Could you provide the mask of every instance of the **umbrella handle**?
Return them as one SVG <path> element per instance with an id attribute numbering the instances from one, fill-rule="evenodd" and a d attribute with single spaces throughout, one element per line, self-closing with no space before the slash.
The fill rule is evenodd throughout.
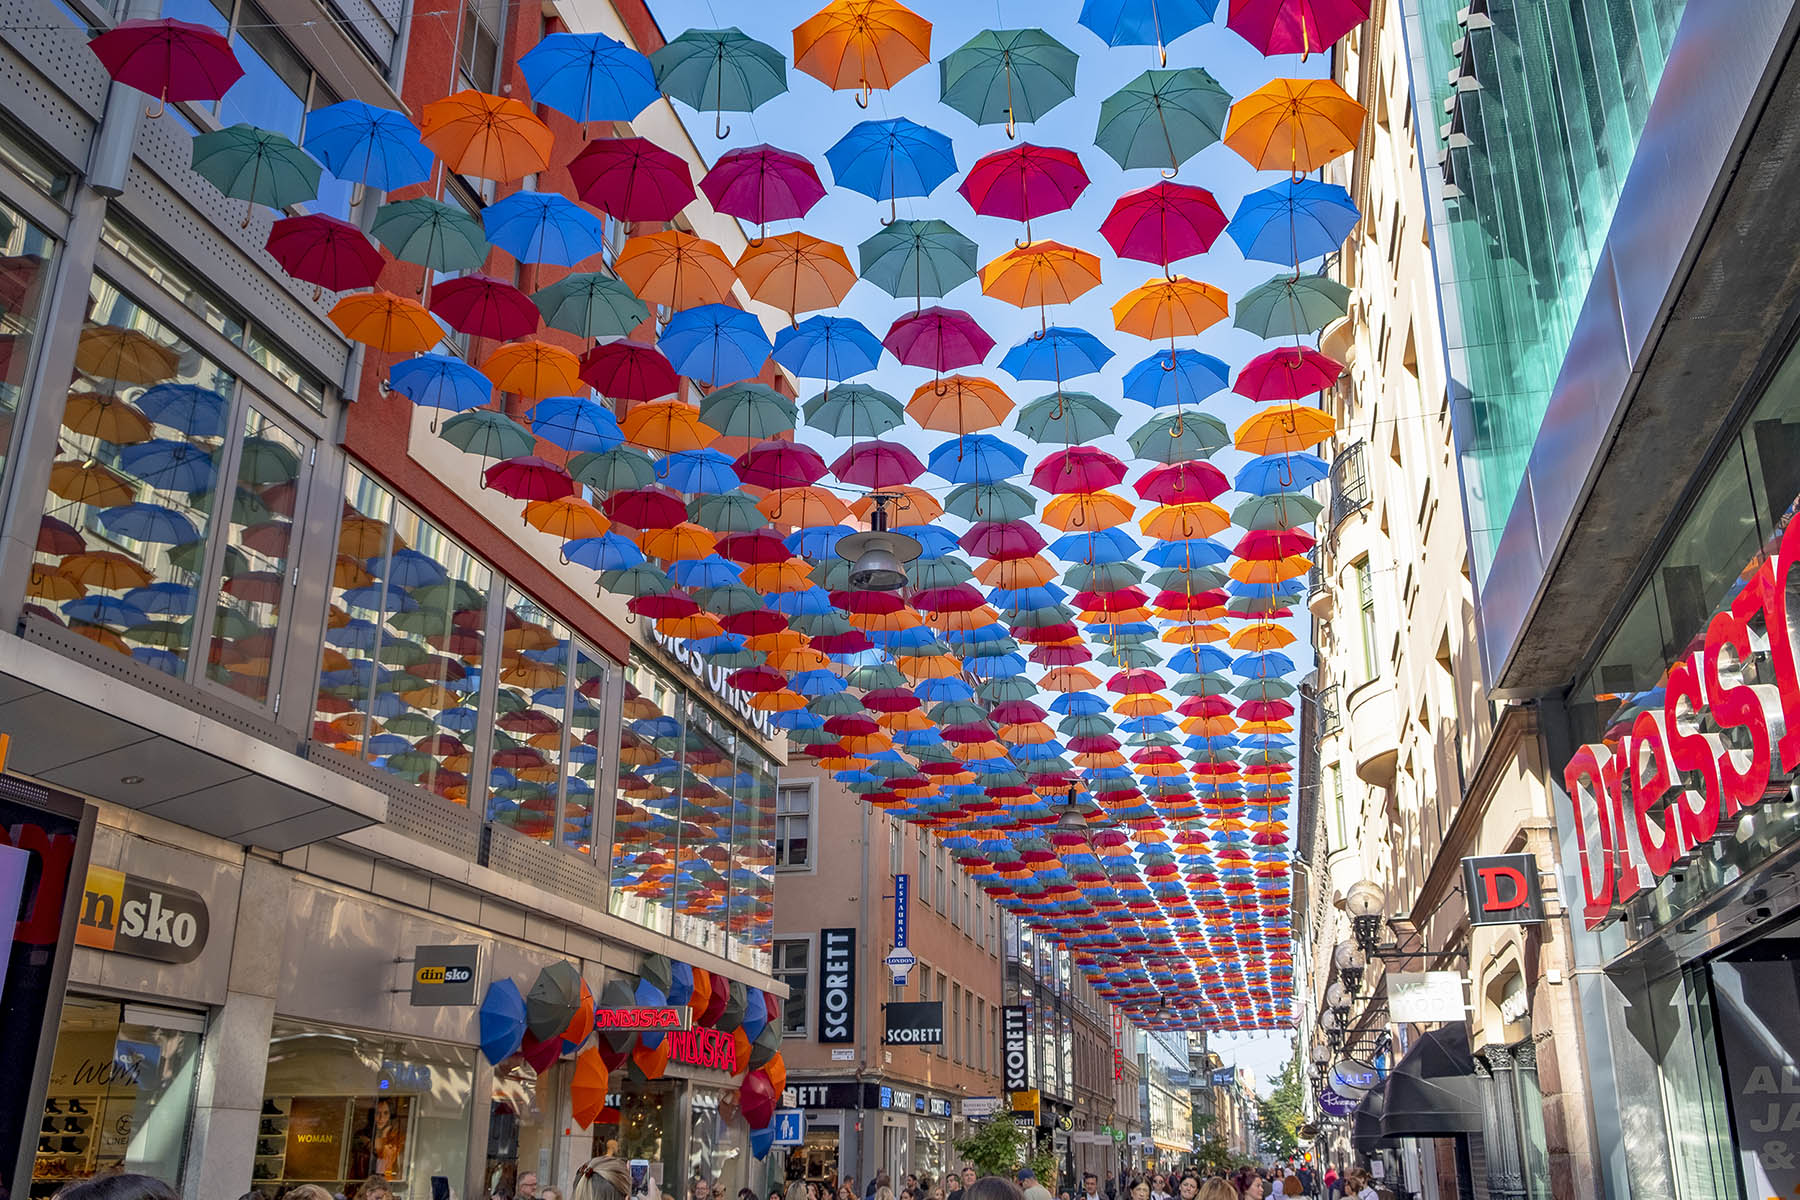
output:
<path id="1" fill-rule="evenodd" d="M 854 98 L 857 105 L 865 110 L 869 107 L 872 91 L 871 85 L 867 81 L 863 80 L 857 94 Z"/>
<path id="2" fill-rule="evenodd" d="M 726 140 L 731 134 L 732 130 L 731 126 L 726 126 L 722 124 L 722 113 L 716 110 L 715 117 L 715 135 L 718 140 Z"/>

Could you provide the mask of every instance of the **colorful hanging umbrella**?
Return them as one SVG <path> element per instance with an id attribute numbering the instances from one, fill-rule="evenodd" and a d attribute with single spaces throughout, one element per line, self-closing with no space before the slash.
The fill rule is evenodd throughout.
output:
<path id="1" fill-rule="evenodd" d="M 547 170 L 554 143 L 552 131 L 521 101 L 468 89 L 425 105 L 421 113 L 421 139 L 453 172 L 505 182 Z"/>
<path id="2" fill-rule="evenodd" d="M 883 345 L 903 364 L 931 368 L 937 374 L 960 367 L 979 365 L 994 346 L 994 341 L 969 313 L 958 310 L 934 306 L 896 320 L 883 340 Z"/>
<path id="3" fill-rule="evenodd" d="M 634 407 L 620 424 L 627 439 L 643 448 L 670 453 L 701 449 L 717 438 L 717 433 L 700 420 L 697 408 L 676 400 L 659 400 Z"/>
<path id="4" fill-rule="evenodd" d="M 160 99 L 156 116 L 167 101 L 219 100 L 245 74 L 225 35 L 205 26 L 171 18 L 126 20 L 89 39 L 89 46 L 114 80 Z"/>
<path id="5" fill-rule="evenodd" d="M 878 436 L 903 424 L 903 411 L 899 402 L 889 394 L 865 385 L 847 384 L 826 391 L 806 402 L 803 410 L 807 427 L 833 437 L 854 439 Z"/>
<path id="6" fill-rule="evenodd" d="M 724 437 L 746 438 L 761 441 L 795 429 L 795 407 L 792 401 L 764 383 L 742 382 L 712 391 L 700 401 L 701 420 Z"/>
<path id="7" fill-rule="evenodd" d="M 1227 316 L 1228 299 L 1222 289 L 1181 276 L 1154 279 L 1129 292 L 1113 305 L 1111 309 L 1116 329 L 1152 340 L 1167 338 L 1171 343 L 1170 353 L 1174 353 L 1174 338 L 1195 336 Z"/>
<path id="8" fill-rule="evenodd" d="M 334 305 L 328 315 L 345 336 L 382 352 L 419 353 L 430 349 L 442 339 L 443 331 L 427 311 L 414 300 L 383 291 L 346 295 Z"/>
<path id="9" fill-rule="evenodd" d="M 280 218 L 272 224 L 265 247 L 288 274 L 323 290 L 342 291 L 373 287 L 385 262 L 379 250 L 358 227 L 321 213 Z"/>
<path id="10" fill-rule="evenodd" d="M 1013 402 L 999 386 L 986 379 L 960 375 L 953 375 L 919 386 L 908 401 L 905 411 L 921 428 L 963 434 L 998 427 L 1013 408 Z"/>
<path id="11" fill-rule="evenodd" d="M 1258 169 L 1284 170 L 1296 177 L 1311 172 L 1354 148 L 1366 117 L 1366 109 L 1330 79 L 1275 79 L 1232 105 L 1223 141 Z"/>
<path id="12" fill-rule="evenodd" d="M 579 367 L 580 379 L 602 394 L 616 400 L 647 401 L 674 393 L 680 386 L 676 372 L 665 356 L 654 346 L 629 339 L 597 345 L 582 356 Z"/>
<path id="13" fill-rule="evenodd" d="M 1183 258 L 1208 251 L 1228 224 L 1225 215 L 1211 193 L 1204 188 L 1165 181 L 1126 193 L 1113 206 L 1100 231 L 1119 256 L 1155 263 L 1164 267 Z"/>
<path id="14" fill-rule="evenodd" d="M 983 293 L 1021 308 L 1036 306 L 1042 311 L 1047 305 L 1071 302 L 1101 283 L 1101 270 L 1098 256 L 1051 240 L 1041 240 L 1016 246 L 982 267 L 981 284 Z M 1046 315 L 1043 328 L 1048 329 Z"/>
<path id="15" fill-rule="evenodd" d="M 610 409 L 588 398 L 579 396 L 553 396 L 537 403 L 530 413 L 531 429 L 535 436 L 571 452 L 604 452 L 618 447 L 623 439 L 618 423 Z"/>
<path id="16" fill-rule="evenodd" d="M 1090 443 L 1115 431 L 1122 414 L 1089 393 L 1059 390 L 1037 398 L 1019 410 L 1016 427 L 1021 435 L 1039 443 L 1060 443 L 1067 445 Z"/>
<path id="17" fill-rule="evenodd" d="M 984 30 L 940 61 L 940 99 L 980 125 L 1003 124 L 1010 139 L 1018 122 L 1033 122 L 1074 95 L 1077 66 L 1076 55 L 1041 29 Z"/>
<path id="18" fill-rule="evenodd" d="M 545 35 L 536 45 L 519 57 L 518 63 L 535 103 L 551 107 L 580 123 L 599 121 L 629 122 L 659 98 L 660 91 L 649 60 L 638 51 L 604 34 L 561 31 Z"/>
<path id="19" fill-rule="evenodd" d="M 1264 338 L 1297 337 L 1319 331 L 1347 314 L 1351 292 L 1345 285 L 1325 275 L 1289 275 L 1281 274 L 1246 292 L 1235 307 L 1234 324 Z"/>
<path id="20" fill-rule="evenodd" d="M 802 377 L 841 381 L 874 369 L 881 355 L 882 345 L 867 328 L 853 318 L 821 315 L 807 317 L 796 326 L 778 331 L 775 339 L 773 355 L 777 362 Z"/>
<path id="21" fill-rule="evenodd" d="M 908 484 L 924 473 L 924 467 L 907 448 L 897 443 L 875 440 L 857 444 L 838 458 L 831 466 L 831 472 L 842 482 L 881 491 L 902 484 Z"/>
<path id="22" fill-rule="evenodd" d="M 771 352 L 771 343 L 754 315 L 725 304 L 706 304 L 674 313 L 659 336 L 658 347 L 678 373 L 711 386 L 752 378 L 761 371 Z"/>
<path id="23" fill-rule="evenodd" d="M 454 413 L 485 406 L 492 400 L 490 382 L 479 370 L 459 358 L 437 354 L 425 354 L 395 363 L 389 370 L 388 383 L 391 390 L 404 396 L 416 406 L 433 408 Z"/>
<path id="24" fill-rule="evenodd" d="M 1218 0 L 1085 0 L 1077 21 L 1111 46 L 1154 45 L 1166 62 L 1166 44 L 1195 28 L 1213 21 Z"/>
<path id="25" fill-rule="evenodd" d="M 524 263 L 547 263 L 571 267 L 602 252 L 607 234 L 601 220 L 561 194 L 521 191 L 509 195 L 483 208 L 482 217 L 488 241 Z"/>
<path id="26" fill-rule="evenodd" d="M 1061 380 L 1098 371 L 1115 353 L 1092 334 L 1079 329 L 1058 326 L 1045 329 L 1011 348 L 1002 359 L 1000 368 L 1019 380 L 1055 380 L 1060 387 Z"/>
<path id="27" fill-rule="evenodd" d="M 648 308 L 622 280 L 601 271 L 568 275 L 530 295 L 546 324 L 584 338 L 593 338 L 628 335 L 650 318 Z"/>
<path id="28" fill-rule="evenodd" d="M 1230 0 L 1227 24 L 1266 56 L 1299 53 L 1303 59 L 1311 53 L 1328 48 L 1370 16 L 1370 0 Z"/>
<path id="29" fill-rule="evenodd" d="M 578 198 L 622 221 L 666 222 L 673 219 L 696 196 L 688 163 L 673 153 L 639 136 L 593 140 L 568 163 Z"/>
<path id="30" fill-rule="evenodd" d="M 1276 349 L 1257 356 L 1241 369 L 1233 388 L 1236 393 L 1258 402 L 1301 399 L 1330 388 L 1342 373 L 1343 365 L 1311 348 L 1295 346 Z"/>
<path id="31" fill-rule="evenodd" d="M 1031 219 L 1070 208 L 1090 182 L 1075 152 L 1024 143 L 985 155 L 972 166 L 958 190 L 978 214 L 1025 222 L 1025 239 L 1029 242 Z"/>
<path id="32" fill-rule="evenodd" d="M 830 89 L 859 91 L 858 104 L 866 109 L 871 91 L 890 87 L 930 61 L 931 24 L 895 0 L 834 0 L 793 30 L 793 66 L 823 81 Z"/>
<path id="33" fill-rule="evenodd" d="M 877 200 L 889 198 L 891 210 L 895 199 L 902 196 L 926 196 L 957 171 L 953 145 L 947 137 L 903 117 L 879 121 L 871 120 L 858 123 L 825 153 L 836 183 Z"/>
<path id="34" fill-rule="evenodd" d="M 481 222 L 460 206 L 421 197 L 385 204 L 378 210 L 371 228 L 373 235 L 399 259 L 437 271 L 454 272 L 479 269 L 490 251 Z"/>
<path id="35" fill-rule="evenodd" d="M 418 129 L 405 114 L 357 100 L 345 100 L 311 111 L 306 118 L 302 147 L 320 160 L 334 176 L 387 192 L 429 179 L 435 160 L 422 143 Z"/>
<path id="36" fill-rule="evenodd" d="M 481 371 L 499 391 L 514 393 L 536 401 L 552 396 L 573 394 L 579 391 L 581 380 L 578 360 L 566 349 L 537 340 L 525 340 L 502 345 L 481 364 Z"/>
<path id="37" fill-rule="evenodd" d="M 751 112 L 787 89 L 786 62 L 779 50 L 749 37 L 736 27 L 721 29 L 690 29 L 670 41 L 650 57 L 657 82 L 664 93 L 703 113 L 709 109 L 715 113 L 715 134 L 720 140 L 730 135 L 730 128 L 722 124 L 722 112 Z"/>
<path id="38" fill-rule="evenodd" d="M 735 149 L 722 155 L 702 180 L 701 187 L 717 211 L 765 226 L 769 221 L 803 217 L 826 194 L 813 163 L 799 155 L 763 144 Z"/>
<path id="39" fill-rule="evenodd" d="M 513 979 L 503 977 L 491 982 L 478 1010 L 479 1042 L 481 1051 L 491 1064 L 497 1066 L 518 1050 L 528 1025 L 525 999 Z"/>
<path id="40" fill-rule="evenodd" d="M 1125 168 L 1160 167 L 1169 176 L 1187 159 L 1220 140 L 1231 104 L 1230 94 L 1204 69 L 1195 67 L 1178 70 L 1148 70 L 1102 102 L 1094 143 Z"/>
<path id="41" fill-rule="evenodd" d="M 803 312 L 837 307 L 856 281 L 856 275 L 842 247 L 804 233 L 792 232 L 763 239 L 749 246 L 740 257 L 735 270 L 752 298 L 795 316 Z"/>
<path id="42" fill-rule="evenodd" d="M 978 248 L 974 242 L 939 220 L 896 220 L 858 246 L 862 277 L 898 299 L 911 294 L 919 304 L 925 296 L 940 297 L 978 275 Z"/>
<path id="43" fill-rule="evenodd" d="M 444 281 L 432 293 L 430 309 L 454 329 L 474 336 L 505 340 L 527 337 L 538 329 L 540 313 L 529 297 L 508 283 L 482 275 L 467 275 Z"/>
<path id="44" fill-rule="evenodd" d="M 737 276 L 730 262 L 715 243 L 678 229 L 630 237 L 614 262 L 614 271 L 642 300 L 675 311 L 703 304 L 726 302 Z"/>
<path id="45" fill-rule="evenodd" d="M 1238 427 L 1233 442 L 1238 448 L 1258 456 L 1284 454 L 1308 449 L 1328 439 L 1335 430 L 1335 424 L 1329 415 L 1316 408 L 1287 402 L 1259 412 Z"/>
<path id="46" fill-rule="evenodd" d="M 192 140 L 192 163 L 194 171 L 214 184 L 224 195 L 273 208 L 283 208 L 316 198 L 322 167 L 282 133 L 241 124 L 197 135 Z M 247 209 L 244 225 L 250 220 Z"/>
<path id="47" fill-rule="evenodd" d="M 1172 407 L 1195 403 L 1225 389 L 1229 382 L 1229 367 L 1219 359 L 1188 349 L 1160 350 L 1129 369 L 1122 382 L 1125 397 L 1155 408 Z"/>
<path id="48" fill-rule="evenodd" d="M 1128 436 L 1128 441 L 1137 457 L 1167 464 L 1204 458 L 1231 443 L 1230 435 L 1219 418 L 1203 413 L 1188 413 L 1154 418 Z"/>

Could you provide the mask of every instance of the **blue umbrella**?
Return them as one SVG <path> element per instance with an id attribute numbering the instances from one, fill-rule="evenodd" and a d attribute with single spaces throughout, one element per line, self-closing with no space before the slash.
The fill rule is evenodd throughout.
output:
<path id="1" fill-rule="evenodd" d="M 527 1025 L 525 999 L 518 986 L 511 978 L 503 978 L 491 982 L 478 1011 L 479 1043 L 482 1054 L 496 1066 L 519 1049 Z"/>
<path id="2" fill-rule="evenodd" d="M 1039 608 L 1059 603 L 1067 598 L 1067 592 L 1057 584 L 1049 584 L 1013 589 L 994 588 L 988 594 L 989 602 L 1003 613 L 1014 610 Z"/>
<path id="3" fill-rule="evenodd" d="M 1253 459 L 1239 470 L 1234 483 L 1236 490 L 1254 495 L 1271 495 L 1282 492 L 1302 490 L 1328 477 L 1329 465 L 1316 455 L 1300 452 L 1265 456 Z"/>
<path id="4" fill-rule="evenodd" d="M 1223 672 L 1230 668 L 1231 659 L 1228 654 L 1214 646 L 1201 645 L 1182 649 L 1172 656 L 1167 665 L 1170 670 L 1185 673 Z"/>
<path id="5" fill-rule="evenodd" d="M 1191 404 L 1223 390 L 1230 384 L 1230 368 L 1218 358 L 1189 349 L 1171 350 L 1164 349 L 1151 355 L 1128 370 L 1123 380 L 1123 394 L 1128 398 L 1154 408 Z"/>
<path id="6" fill-rule="evenodd" d="M 404 396 L 415 405 L 451 412 L 461 412 L 487 405 L 493 399 L 490 381 L 475 367 L 456 357 L 439 354 L 423 354 L 399 362 L 390 367 L 388 381 L 390 389 Z"/>
<path id="7" fill-rule="evenodd" d="M 533 101 L 558 110 L 577 122 L 606 121 L 630 121 L 661 96 L 649 59 L 639 52 L 603 34 L 560 32 L 545 37 L 519 59 L 519 67 L 525 76 Z"/>
<path id="8" fill-rule="evenodd" d="M 847 690 L 848 686 L 844 680 L 830 670 L 822 669 L 814 669 L 796 673 L 789 679 L 788 687 L 798 694 L 809 697 L 834 694 Z"/>
<path id="9" fill-rule="evenodd" d="M 1080 329 L 1056 326 L 1035 334 L 1008 350 L 1001 362 L 1001 368 L 1019 380 L 1054 380 L 1060 385 L 1062 380 L 1098 371 L 1115 353 L 1092 334 Z"/>
<path id="10" fill-rule="evenodd" d="M 183 661 L 180 656 L 168 650 L 151 647 L 140 646 L 132 648 L 131 657 L 137 662 L 168 674 L 175 675 L 182 673 Z"/>
<path id="11" fill-rule="evenodd" d="M 760 372 L 771 351 L 771 343 L 755 316 L 741 309 L 714 302 L 682 310 L 670 317 L 658 340 L 658 347 L 679 374 L 709 385 L 729 384 L 752 378 Z"/>
<path id="12" fill-rule="evenodd" d="M 1142 45 L 1166 46 L 1168 42 L 1214 19 L 1218 0 L 1085 0 L 1077 21 L 1111 46 Z"/>
<path id="13" fill-rule="evenodd" d="M 959 548 L 957 534 L 941 526 L 908 525 L 895 527 L 894 532 L 910 536 L 919 541 L 922 547 L 920 558 L 929 560 L 944 557 Z"/>
<path id="14" fill-rule="evenodd" d="M 579 205 L 558 193 L 516 192 L 483 209 L 482 217 L 488 240 L 522 262 L 573 266 L 602 251 L 606 234 L 601 221 Z"/>
<path id="15" fill-rule="evenodd" d="M 385 606 L 388 612 L 404 612 L 417 610 L 419 606 L 400 585 L 377 583 L 347 590 L 341 594 L 340 599 L 346 606 L 375 612 Z"/>
<path id="16" fill-rule="evenodd" d="M 301 146 L 320 160 L 335 177 L 387 191 L 426 181 L 432 173 L 435 159 L 423 144 L 418 129 L 404 114 L 357 100 L 346 100 L 309 112 Z"/>
<path id="17" fill-rule="evenodd" d="M 116 597 L 101 595 L 91 595 L 71 600 L 63 604 L 61 609 L 66 619 L 99 625 L 116 624 L 122 626 L 134 626 L 143 624 L 149 620 L 149 613 Z"/>
<path id="18" fill-rule="evenodd" d="M 610 409 L 589 398 L 580 396 L 553 396 L 540 401 L 529 412 L 532 434 L 564 449 L 575 452 L 605 452 L 621 446 L 624 440 L 616 418 Z"/>
<path id="19" fill-rule="evenodd" d="M 880 200 L 908 196 L 926 196 L 958 170 L 951 139 L 903 117 L 859 122 L 825 153 L 836 184 Z"/>
<path id="20" fill-rule="evenodd" d="M 165 439 L 152 440 L 124 447 L 120 452 L 119 464 L 127 472 L 155 488 L 188 493 L 207 492 L 213 487 L 217 476 L 216 467 L 209 451 L 189 443 Z"/>
<path id="21" fill-rule="evenodd" d="M 669 569 L 669 575 L 678 586 L 690 590 L 714 588 L 742 583 L 742 568 L 715 553 L 710 553 L 699 559 L 673 561 Z"/>
<path id="22" fill-rule="evenodd" d="M 217 391 L 190 384 L 161 383 L 147 389 L 136 398 L 136 406 L 155 423 L 167 426 L 192 436 L 213 437 L 223 436 L 230 401 Z"/>
<path id="23" fill-rule="evenodd" d="M 930 453 L 927 470 L 955 484 L 971 483 L 990 484 L 1016 476 L 1022 472 L 1026 457 L 1024 451 L 991 434 L 976 433 L 950 439 Z"/>
<path id="24" fill-rule="evenodd" d="M 1265 678 L 1289 674 L 1297 669 L 1291 658 L 1277 651 L 1265 651 L 1258 653 L 1241 655 L 1232 664 L 1230 672 L 1243 678 Z"/>
<path id="25" fill-rule="evenodd" d="M 671 452 L 657 464 L 657 477 L 676 490 L 693 495 L 718 494 L 734 491 L 741 487 L 741 481 L 733 468 L 733 459 L 717 450 L 705 448 L 699 450 Z"/>
<path id="26" fill-rule="evenodd" d="M 1226 229 L 1245 257 L 1292 266 L 1339 249 L 1361 216 L 1346 188 L 1308 178 L 1285 181 L 1245 197 Z"/>
<path id="27" fill-rule="evenodd" d="M 1220 565 L 1230 557 L 1229 549 L 1219 542 L 1211 539 L 1196 538 L 1165 541 L 1154 545 L 1145 555 L 1146 561 L 1160 567 L 1185 567 L 1189 568 Z"/>
<path id="28" fill-rule="evenodd" d="M 1121 529 L 1111 529 L 1066 533 L 1051 543 L 1048 548 L 1049 552 L 1063 561 L 1085 563 L 1100 563 L 1125 561 L 1135 556 L 1141 548 L 1137 542 Z"/>
<path id="29" fill-rule="evenodd" d="M 373 622 L 363 618 L 352 618 L 349 622 L 327 631 L 324 639 L 331 644 L 340 647 L 367 650 L 373 649 L 379 638 L 379 629 Z"/>
<path id="30" fill-rule="evenodd" d="M 870 330 L 853 318 L 821 315 L 814 315 L 778 333 L 774 341 L 773 356 L 777 362 L 800 376 L 841 381 L 874 369 L 882 352 L 881 343 Z"/>
<path id="31" fill-rule="evenodd" d="M 383 567 L 379 559 L 370 559 L 367 565 L 370 573 L 378 578 L 384 577 L 392 588 L 412 589 L 447 582 L 449 578 L 447 570 L 433 558 L 425 553 L 402 546 L 394 548 L 389 562 Z"/>
<path id="32" fill-rule="evenodd" d="M 811 560 L 828 560 L 835 555 L 838 541 L 856 531 L 852 527 L 841 525 L 810 527 L 796 530 L 785 539 L 790 552 Z"/>
<path id="33" fill-rule="evenodd" d="M 187 585 L 171 582 L 159 582 L 126 591 L 122 597 L 125 603 L 133 605 L 150 614 L 165 615 L 191 615 L 195 610 L 196 602 L 194 589 Z"/>
<path id="34" fill-rule="evenodd" d="M 200 540 L 200 533 L 189 518 L 177 510 L 153 503 L 136 502 L 102 510 L 96 515 L 100 523 L 110 535 L 134 539 L 141 542 L 181 545 Z"/>

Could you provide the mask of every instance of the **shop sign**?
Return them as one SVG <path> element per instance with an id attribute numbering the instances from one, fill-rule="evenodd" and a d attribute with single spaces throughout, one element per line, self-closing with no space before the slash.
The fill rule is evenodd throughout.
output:
<path id="1" fill-rule="evenodd" d="M 883 1006 L 886 1018 L 886 1026 L 883 1036 L 883 1045 L 937 1046 L 943 1044 L 943 1003 L 939 1001 L 890 1002 Z"/>
<path id="2" fill-rule="evenodd" d="M 852 1043 L 855 1039 L 856 987 L 856 948 L 858 931 L 854 928 L 829 928 L 821 930 L 821 985 L 819 1001 L 819 1042 L 827 1044 Z"/>
<path id="3" fill-rule="evenodd" d="M 730 1036 L 714 1029 L 697 1029 L 672 1032 L 666 1035 L 672 1061 L 688 1065 L 721 1070 L 736 1076 L 738 1066 L 735 1044 Z"/>
<path id="4" fill-rule="evenodd" d="M 854 1049 L 848 1048 L 833 1048 L 830 1053 L 831 1061 L 836 1062 L 854 1062 L 856 1057 Z"/>
<path id="5" fill-rule="evenodd" d="M 888 1086 L 881 1086 L 879 1090 L 879 1108 L 886 1109 L 893 1107 L 894 1096 L 894 1092 L 892 1088 Z"/>
<path id="6" fill-rule="evenodd" d="M 475 1004 L 480 947 L 476 945 L 444 945 L 440 946 L 417 946 L 414 951 L 410 1004 L 415 1007 L 466 1006 Z"/>
<path id="7" fill-rule="evenodd" d="M 99 950 L 173 964 L 184 964 L 200 957 L 209 934 L 209 914 L 203 898 L 193 891 L 169 884 L 154 882 L 104 867 L 89 866 L 75 940 L 77 944 Z"/>
<path id="8" fill-rule="evenodd" d="M 1232 1086 L 1234 1079 L 1234 1068 L 1225 1067 L 1216 1069 L 1211 1073 L 1210 1082 L 1213 1088 L 1226 1088 Z"/>
<path id="9" fill-rule="evenodd" d="M 1009 1093 L 1027 1090 L 1030 1086 L 1030 1025 L 1028 1008 L 1021 1005 L 1002 1006 L 1002 1088 Z"/>
<path id="10" fill-rule="evenodd" d="M 960 1101 L 961 1113 L 965 1118 L 978 1119 L 990 1117 L 999 1111 L 1001 1107 L 999 1097 L 985 1096 L 987 1097 L 965 1097 Z"/>
<path id="11" fill-rule="evenodd" d="M 1466 1015 L 1461 974 L 1453 971 L 1429 971 L 1425 972 L 1389 972 L 1386 976 L 1390 1020 L 1395 1023 L 1430 1023 L 1463 1021 Z"/>
<path id="12" fill-rule="evenodd" d="M 805 1111 L 800 1109 L 780 1109 L 773 1114 L 773 1146 L 798 1146 L 804 1143 L 805 1123 Z"/>
<path id="13" fill-rule="evenodd" d="M 782 1106 L 792 1108 L 851 1109 L 874 1105 L 875 1097 L 864 1085 L 853 1082 L 792 1084 L 785 1088 L 782 1095 Z"/>
<path id="14" fill-rule="evenodd" d="M 951 1114 L 951 1104 L 949 1100 L 938 1098 L 927 1098 L 926 1103 L 926 1112 L 930 1115 L 947 1119 Z"/>
<path id="15" fill-rule="evenodd" d="M 1543 922 L 1545 916 L 1539 875 L 1534 854 L 1525 853 L 1493 856 L 1466 857 L 1461 860 L 1469 921 L 1473 925 L 1520 924 Z"/>
<path id="16" fill-rule="evenodd" d="M 891 1094 L 891 1107 L 904 1111 L 910 1111 L 913 1106 L 914 1096 L 913 1092 L 895 1089 Z"/>
<path id="17" fill-rule="evenodd" d="M 1115 1082 L 1122 1079 L 1124 1059 L 1123 1048 L 1123 1019 L 1122 1010 L 1115 1006 L 1111 1009 L 1113 1077 Z"/>
<path id="18" fill-rule="evenodd" d="M 597 1008 L 595 1012 L 595 1029 L 603 1031 L 608 1030 L 659 1031 L 691 1029 L 692 1025 L 692 1010 L 686 1006 L 624 1006 L 608 1008 Z"/>
<path id="19" fill-rule="evenodd" d="M 1342 1094 L 1360 1096 L 1365 1094 L 1380 1082 L 1379 1072 L 1364 1064 L 1345 1059 L 1333 1065 L 1330 1076 L 1330 1086 Z"/>
<path id="20" fill-rule="evenodd" d="M 1800 565 L 1800 521 L 1788 522 L 1774 557 L 1763 560 L 1726 609 L 1712 616 L 1696 649 L 1671 666 L 1661 681 L 1662 704 L 1577 750 L 1563 771 L 1578 839 L 1586 925 L 1598 929 L 1614 909 L 1646 890 L 1768 794 L 1785 791 L 1786 783 L 1800 768 L 1800 613 L 1789 611 L 1790 574 Z M 1756 684 L 1756 659 L 1765 646 L 1772 684 Z"/>
<path id="21" fill-rule="evenodd" d="M 926 1112 L 926 1097 L 919 1095 L 915 1095 L 914 1100 L 914 1109 L 915 1113 L 922 1114 Z"/>
<path id="22" fill-rule="evenodd" d="M 766 738 L 773 738 L 776 732 L 771 714 L 755 708 L 752 694 L 726 683 L 731 670 L 711 663 L 686 643 L 662 632 L 650 623 L 651 638 L 716 697 L 741 717 Z"/>

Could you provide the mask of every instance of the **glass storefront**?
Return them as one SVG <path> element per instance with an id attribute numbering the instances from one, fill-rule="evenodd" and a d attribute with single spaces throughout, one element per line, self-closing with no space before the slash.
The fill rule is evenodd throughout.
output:
<path id="1" fill-rule="evenodd" d="M 922 1176 L 929 1175 L 935 1180 L 942 1176 L 949 1151 L 948 1139 L 949 1123 L 945 1120 L 919 1115 L 913 1119 L 911 1169 Z"/>
<path id="2" fill-rule="evenodd" d="M 36 342 L 41 313 L 53 271 L 56 243 L 51 236 L 9 205 L 0 202 L 0 480 L 4 475 L 16 415 L 21 405 Z"/>
<path id="3" fill-rule="evenodd" d="M 46 1197 L 71 1181 L 119 1171 L 150 1174 L 179 1186 L 188 1140 L 205 1018 L 202 1014 L 72 995 L 63 1006 L 40 1126 L 29 1196 Z"/>

